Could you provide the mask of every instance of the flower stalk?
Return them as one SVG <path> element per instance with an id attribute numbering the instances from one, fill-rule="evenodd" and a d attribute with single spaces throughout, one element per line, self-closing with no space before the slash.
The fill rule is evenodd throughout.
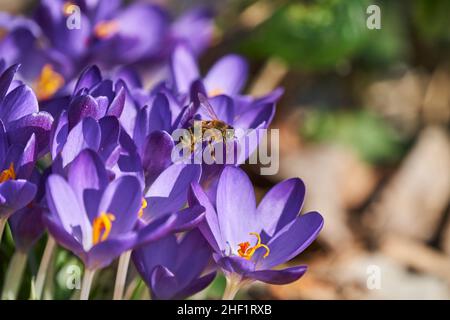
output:
<path id="1" fill-rule="evenodd" d="M 119 259 L 119 262 L 116 276 L 114 292 L 113 297 L 114 300 L 122 300 L 124 294 L 127 274 L 131 255 L 131 250 L 129 250 L 122 254 Z"/>
<path id="2" fill-rule="evenodd" d="M 0 245 L 1 243 L 2 237 L 4 229 L 5 229 L 6 223 L 7 222 L 6 218 L 0 218 Z"/>
<path id="3" fill-rule="evenodd" d="M 235 297 L 237 293 L 240 289 L 242 285 L 240 280 L 239 279 L 229 278 L 227 276 L 226 281 L 226 285 L 225 290 L 223 295 L 222 300 L 234 300 Z"/>
<path id="4" fill-rule="evenodd" d="M 46 246 L 41 260 L 36 279 L 35 287 L 36 293 L 36 299 L 41 299 L 42 294 L 48 269 L 48 267 L 56 245 L 55 241 L 53 237 L 49 236 L 47 240 Z"/>
<path id="5" fill-rule="evenodd" d="M 5 277 L 5 281 L 2 294 L 2 300 L 16 300 L 18 291 L 19 290 L 26 264 L 27 257 L 27 253 L 20 250 L 16 250 L 12 257 Z"/>
<path id="6" fill-rule="evenodd" d="M 80 296 L 80 300 L 88 300 L 95 273 L 96 270 L 86 268 L 84 272 L 81 291 Z"/>

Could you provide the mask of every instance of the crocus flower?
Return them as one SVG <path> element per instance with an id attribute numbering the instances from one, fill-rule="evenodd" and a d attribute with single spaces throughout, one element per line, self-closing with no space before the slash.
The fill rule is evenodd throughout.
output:
<path id="1" fill-rule="evenodd" d="M 15 145 L 9 145 L 7 135 L 2 121 L 0 121 L 0 219 L 5 220 L 16 211 L 26 206 L 34 198 L 37 189 L 35 184 L 28 180 L 35 164 L 36 158 L 36 140 L 34 135 L 32 135 L 25 146 Z"/>
<path id="2" fill-rule="evenodd" d="M 67 178 L 59 174 L 53 174 L 48 177 L 46 192 L 49 214 L 44 215 L 44 222 L 55 240 L 73 252 L 81 258 L 88 269 L 96 269 L 109 265 L 111 261 L 122 253 L 138 245 L 154 241 L 190 223 L 193 217 L 199 217 L 204 212 L 204 208 L 198 205 L 184 209 L 172 215 L 167 215 L 161 218 L 157 217 L 145 223 L 140 219 L 144 214 L 143 210 L 148 208 L 146 201 L 143 197 L 141 183 L 134 175 L 123 175 L 110 182 L 108 173 L 102 160 L 95 152 L 89 149 L 84 149 L 67 167 Z"/>
<path id="3" fill-rule="evenodd" d="M 102 160 L 92 150 L 83 150 L 70 165 L 67 172 L 67 178 L 57 174 L 50 175 L 47 182 L 46 194 L 49 211 L 44 217 L 44 221 L 49 231 L 56 241 L 80 257 L 88 269 L 97 269 L 108 265 L 115 258 L 135 245 L 137 240 L 137 234 L 134 229 L 142 202 L 142 193 L 139 181 L 135 177 L 125 176 L 110 182 Z"/>
<path id="4" fill-rule="evenodd" d="M 215 252 L 214 257 L 218 265 L 222 268 L 228 279 L 235 287 L 256 280 L 274 284 L 285 284 L 299 279 L 306 272 L 306 266 L 296 266 L 274 271 L 273 268 L 285 263 L 295 257 L 311 244 L 318 235 L 323 225 L 323 218 L 319 213 L 314 212 L 298 215 L 304 199 L 305 191 L 304 185 L 300 179 L 289 179 L 274 186 L 262 200 L 260 204 L 256 206 L 254 191 L 250 180 L 242 170 L 228 165 L 221 174 L 217 190 L 216 206 L 212 205 L 210 201 L 199 185 L 192 185 L 190 203 L 200 203 L 206 208 L 205 224 L 201 225 L 202 232 Z"/>
<path id="5" fill-rule="evenodd" d="M 13 79 L 20 65 L 13 65 L 5 70 L 0 76 L 0 119 L 3 123 L 10 144 L 26 145 L 32 135 L 35 134 L 37 156 L 42 155 L 48 151 L 48 144 L 50 132 L 53 121 L 53 117 L 46 112 L 39 111 L 38 103 L 35 95 L 29 87 L 19 81 L 14 81 Z"/>
<path id="6" fill-rule="evenodd" d="M 45 101 L 55 96 L 67 85 L 71 84 L 73 80 L 86 65 L 96 63 L 107 69 L 111 69 L 120 64 L 133 64 L 145 62 L 147 66 L 164 64 L 177 43 L 184 43 L 197 53 L 201 52 L 209 43 L 212 32 L 212 18 L 206 9 L 197 9 L 189 12 L 173 22 L 164 8 L 146 3 L 139 3 L 123 6 L 122 1 L 42 0 L 36 8 L 31 19 L 0 14 L 0 25 L 9 32 L 0 43 L 0 52 L 10 64 L 20 62 L 25 65 L 21 73 L 28 84 L 33 86 L 40 101 Z"/>
<path id="7" fill-rule="evenodd" d="M 205 239 L 198 230 L 193 230 L 184 235 L 179 241 L 175 235 L 170 235 L 157 241 L 134 250 L 132 255 L 133 261 L 138 271 L 150 289 L 152 299 L 158 300 L 177 299 L 184 299 L 206 288 L 212 281 L 216 274 L 214 271 L 202 276 L 211 258 L 211 251 Z"/>
<path id="8" fill-rule="evenodd" d="M 10 217 L 9 222 L 16 249 L 27 253 L 28 251 L 44 233 L 45 229 L 42 219 L 42 217 L 47 207 L 45 200 L 45 185 L 47 173 L 43 174 L 40 173 L 35 169 L 29 180 L 29 181 L 37 186 L 37 190 L 36 195 L 30 203 L 17 211 Z"/>

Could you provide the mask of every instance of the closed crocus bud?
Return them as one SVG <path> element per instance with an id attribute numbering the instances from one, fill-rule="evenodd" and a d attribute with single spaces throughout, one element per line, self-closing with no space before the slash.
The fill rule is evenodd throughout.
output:
<path id="1" fill-rule="evenodd" d="M 138 271 L 143 278 L 150 290 L 152 298 L 157 300 L 180 299 L 184 299 L 206 288 L 213 280 L 217 273 L 213 272 L 203 275 L 211 259 L 211 250 L 207 242 L 197 229 L 189 232 L 179 239 L 174 235 L 170 235 L 150 244 L 141 247 L 133 252 L 132 257 L 135 265 Z"/>

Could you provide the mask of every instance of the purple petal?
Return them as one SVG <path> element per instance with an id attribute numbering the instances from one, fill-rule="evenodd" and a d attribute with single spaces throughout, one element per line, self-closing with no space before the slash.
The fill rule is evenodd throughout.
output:
<path id="1" fill-rule="evenodd" d="M 141 207 L 142 201 L 142 193 L 140 184 L 137 178 L 132 176 L 123 176 L 113 181 L 105 190 L 99 206 L 99 212 L 110 213 L 115 216 L 115 220 L 113 222 L 110 237 L 114 237 L 123 233 L 131 231 L 134 227 L 138 218 L 138 213 Z"/>
<path id="2" fill-rule="evenodd" d="M 23 251 L 28 251 L 28 249 L 32 247 L 42 234 L 44 233 L 45 229 L 41 218 L 43 213 L 43 208 L 38 205 L 33 205 L 30 207 L 26 206 L 15 213 L 9 218 L 9 223 L 14 240 L 15 245 Z"/>
<path id="3" fill-rule="evenodd" d="M 243 258 L 235 256 L 231 256 L 227 257 L 222 257 L 218 259 L 216 259 L 217 265 L 222 268 L 225 272 L 238 274 L 240 275 L 244 275 L 255 270 L 255 263 L 249 260 L 247 260 Z"/>
<path id="4" fill-rule="evenodd" d="M 299 178 L 293 178 L 279 183 L 270 190 L 261 201 L 257 209 L 257 215 L 262 227 L 267 234 L 271 236 L 295 219 L 300 211 L 305 197 L 305 185 Z"/>
<path id="5" fill-rule="evenodd" d="M 100 143 L 101 136 L 100 132 L 100 128 L 98 122 L 91 118 L 84 118 L 81 122 L 76 125 L 69 133 L 65 144 L 61 152 L 64 167 L 68 164 L 83 150 L 87 148 L 94 150 L 98 150 Z"/>
<path id="6" fill-rule="evenodd" d="M 177 46 L 173 54 L 171 63 L 173 80 L 174 80 L 176 88 L 179 93 L 188 93 L 190 89 L 192 82 L 200 77 L 200 72 L 199 72 L 197 64 L 193 55 L 186 46 Z"/>
<path id="7" fill-rule="evenodd" d="M 51 142 L 50 151 L 53 159 L 55 159 L 62 149 L 67 140 L 68 132 L 69 134 L 68 121 L 67 112 L 63 111 L 59 117 L 58 121 L 54 123 L 51 131 L 50 138 L 50 144 Z"/>
<path id="8" fill-rule="evenodd" d="M 20 178 L 26 179 L 29 178 L 34 168 L 37 157 L 37 149 L 35 136 L 33 133 L 24 148 L 18 164 L 17 175 Z"/>
<path id="9" fill-rule="evenodd" d="M 179 287 L 176 279 L 174 275 L 170 270 L 163 266 L 158 266 L 153 269 L 150 280 L 150 286 L 152 295 L 152 299 L 159 300 L 165 300 L 172 299 L 177 291 L 178 287 Z"/>
<path id="10" fill-rule="evenodd" d="M 231 246 L 236 246 L 242 242 L 248 241 L 250 232 L 260 232 L 260 228 L 256 214 L 256 202 L 252 184 L 250 180 L 243 170 L 228 165 L 223 171 L 220 177 L 217 194 L 217 214 L 221 233 L 223 240 L 228 241 Z"/>
<path id="11" fill-rule="evenodd" d="M 81 242 L 65 229 L 60 220 L 58 216 L 51 213 L 49 214 L 44 214 L 42 217 L 43 222 L 50 234 L 56 241 L 58 244 L 71 251 L 84 260 L 84 250 Z"/>
<path id="12" fill-rule="evenodd" d="M 123 253 L 131 249 L 135 246 L 137 238 L 136 233 L 127 233 L 118 235 L 113 238 L 111 237 L 97 244 L 90 249 L 85 260 L 85 266 L 90 269 L 100 269 L 106 267 L 112 263 L 112 261 L 118 257 Z"/>
<path id="13" fill-rule="evenodd" d="M 200 53 L 210 45 L 214 29 L 213 16 L 211 11 L 206 8 L 196 8 L 185 13 L 173 23 L 172 28 L 173 37 L 181 42 L 189 44 L 190 47 L 196 55 Z"/>
<path id="14" fill-rule="evenodd" d="M 246 274 L 245 277 L 271 284 L 280 285 L 287 284 L 295 281 L 302 277 L 307 270 L 307 266 L 298 266 L 279 270 L 268 270 L 254 271 Z"/>
<path id="15" fill-rule="evenodd" d="M 108 116 L 100 119 L 99 123 L 101 134 L 101 139 L 99 148 L 98 152 L 99 154 L 105 162 L 108 160 L 114 151 L 117 151 L 117 147 L 119 146 L 120 124 L 118 119 L 113 116 Z"/>
<path id="16" fill-rule="evenodd" d="M 11 144 L 16 144 L 25 145 L 33 133 L 36 135 L 36 139 L 38 147 L 38 155 L 40 156 L 44 154 L 48 151 L 49 145 L 50 132 L 52 127 L 53 121 L 53 117 L 49 113 L 45 112 L 38 112 L 23 117 L 11 123 L 10 124 L 7 130 L 9 139 Z"/>
<path id="17" fill-rule="evenodd" d="M 8 180 L 0 184 L 0 217 L 4 218 L 8 217 L 16 211 L 24 207 L 32 201 L 37 191 L 37 187 L 33 184 L 25 180 Z"/>
<path id="18" fill-rule="evenodd" d="M 142 245 L 143 244 L 147 244 L 151 242 L 156 241 L 168 235 L 173 233 L 172 231 L 174 224 L 176 220 L 176 214 L 172 214 L 170 215 L 166 215 L 151 221 L 147 224 L 141 221 L 139 221 L 142 226 L 139 230 L 138 235 L 138 243 Z"/>
<path id="19" fill-rule="evenodd" d="M 19 119 L 25 116 L 39 111 L 38 104 L 35 94 L 27 85 L 21 85 L 16 88 L 7 94 L 2 103 L 0 110 L 0 119 L 8 126 L 9 122 Z"/>
<path id="20" fill-rule="evenodd" d="M 80 152 L 80 153 L 70 164 L 67 175 L 68 181 L 72 188 L 78 198 L 78 204 L 85 204 L 85 212 L 87 212 L 90 219 L 91 220 L 97 215 L 97 203 L 90 201 L 86 201 L 87 199 L 96 198 L 98 203 L 102 192 L 108 184 L 108 176 L 103 163 L 96 153 L 94 151 L 86 149 Z"/>
<path id="21" fill-rule="evenodd" d="M 245 110 L 244 112 L 237 116 L 234 122 L 234 127 L 237 128 L 243 128 L 243 129 L 260 127 L 261 124 L 264 124 L 264 128 L 267 128 L 271 122 L 275 113 L 275 103 L 254 103 Z"/>
<path id="22" fill-rule="evenodd" d="M 211 258 L 211 250 L 201 232 L 195 229 L 185 235 L 179 244 L 175 270 L 174 270 L 180 287 L 188 286 L 194 280 L 199 277 L 208 264 Z"/>
<path id="23" fill-rule="evenodd" d="M 0 163 L 4 163 L 6 156 L 7 151 L 9 146 L 6 131 L 3 123 L 0 119 Z"/>
<path id="24" fill-rule="evenodd" d="M 101 72 L 97 66 L 93 65 L 94 66 L 87 67 L 82 73 L 78 79 L 74 89 L 73 94 L 77 94 L 80 90 L 84 88 L 89 89 L 93 88 L 96 85 L 102 80 Z"/>
<path id="25" fill-rule="evenodd" d="M 20 65 L 16 64 L 11 66 L 1 74 L 0 79 L 0 103 L 4 99 L 9 89 L 11 83 Z"/>
<path id="26" fill-rule="evenodd" d="M 205 85 L 210 96 L 216 92 L 232 95 L 238 94 L 245 84 L 248 74 L 248 66 L 246 61 L 241 57 L 237 55 L 227 55 L 214 64 L 204 79 Z"/>
<path id="27" fill-rule="evenodd" d="M 191 282 L 174 296 L 174 299 L 184 299 L 195 294 L 196 293 L 203 291 L 204 289 L 210 285 L 216 276 L 216 272 L 212 272 L 208 274 Z"/>
<path id="28" fill-rule="evenodd" d="M 205 209 L 199 205 L 197 205 L 192 207 L 186 208 L 180 211 L 175 214 L 175 220 L 171 226 L 172 232 L 177 232 L 175 233 L 181 232 L 192 229 L 198 226 L 204 219 L 204 213 Z"/>
<path id="29" fill-rule="evenodd" d="M 187 194 L 189 186 L 193 181 L 198 181 L 200 177 L 201 171 L 200 165 L 173 164 L 161 173 L 146 193 L 145 196 L 149 205 L 147 211 L 150 216 L 153 217 L 159 216 L 177 211 L 185 205 L 187 201 Z"/>
<path id="30" fill-rule="evenodd" d="M 233 100 L 229 97 L 225 95 L 219 95 L 208 99 L 208 100 L 217 116 L 218 119 L 223 121 L 228 124 L 232 124 L 234 120 L 234 105 Z M 200 108 L 199 112 L 203 120 L 204 119 L 211 120 L 211 116 L 202 108 Z"/>
<path id="31" fill-rule="evenodd" d="M 104 115 L 101 111 L 97 102 L 92 96 L 88 95 L 81 95 L 83 96 L 78 96 L 74 98 L 69 107 L 68 112 L 68 120 L 70 129 L 74 128 L 83 118 L 91 117 L 97 120 Z"/>
<path id="32" fill-rule="evenodd" d="M 107 115 L 115 116 L 116 117 L 120 117 L 123 111 L 125 105 L 126 95 L 126 90 L 123 86 L 122 89 L 121 87 L 111 103 L 107 111 Z"/>
<path id="33" fill-rule="evenodd" d="M 195 204 L 201 204 L 205 209 L 205 221 L 199 225 L 199 229 L 212 247 L 216 252 L 220 252 L 224 249 L 223 245 L 224 241 L 222 239 L 218 221 L 217 214 L 214 208 L 209 199 L 202 189 L 198 183 L 195 182 L 191 184 L 189 194 L 189 205 L 192 206 Z"/>
<path id="34" fill-rule="evenodd" d="M 172 151 L 174 147 L 174 143 L 172 138 L 167 132 L 163 131 L 155 131 L 148 136 L 145 143 L 143 147 L 143 156 L 142 163 L 143 167 L 146 177 L 146 185 L 150 185 L 154 182 L 158 175 L 167 168 L 172 163 L 171 159 Z"/>
<path id="35" fill-rule="evenodd" d="M 132 255 L 133 261 L 138 271 L 147 283 L 149 283 L 153 269 L 158 265 L 162 265 L 172 269 L 175 264 L 178 251 L 178 244 L 175 235 L 169 233 L 169 235 L 160 239 L 142 246 L 135 250 L 134 250 Z"/>
<path id="36" fill-rule="evenodd" d="M 265 258 L 261 258 L 261 267 L 267 269 L 271 268 L 288 261 L 298 255 L 312 243 L 317 237 L 323 226 L 323 218 L 318 212 L 312 212 L 300 216 L 291 223 L 278 232 L 267 244 L 270 250 L 269 255 Z"/>
<path id="37" fill-rule="evenodd" d="M 75 193 L 71 187 L 64 178 L 58 175 L 53 174 L 48 177 L 46 188 L 47 202 L 52 217 L 46 221 L 52 223 L 55 228 L 58 226 L 63 229 L 85 248 L 89 248 L 92 244 L 92 230 L 90 222 L 83 208 L 78 201 Z M 57 234 L 54 235 L 56 239 Z"/>

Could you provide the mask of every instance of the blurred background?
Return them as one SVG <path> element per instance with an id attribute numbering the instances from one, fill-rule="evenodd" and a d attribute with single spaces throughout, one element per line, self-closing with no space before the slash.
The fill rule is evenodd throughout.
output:
<path id="1" fill-rule="evenodd" d="M 450 31 L 449 24 L 450 2 L 445 0 L 387 1 L 345 0 L 289 1 L 205 1 L 161 1 L 155 1 L 169 7 L 175 15 L 191 7 L 202 4 L 213 6 L 216 13 L 216 29 L 212 46 L 201 58 L 201 65 L 205 71 L 221 56 L 233 52 L 244 55 L 249 60 L 251 73 L 246 93 L 260 95 L 280 86 L 285 88 L 272 128 L 280 129 L 280 170 L 276 176 L 260 176 L 258 167 L 244 166 L 253 179 L 259 198 L 277 182 L 290 177 L 301 177 L 307 185 L 307 195 L 304 211 L 317 210 L 325 216 L 325 226 L 318 240 L 292 263 L 307 263 L 310 269 L 301 280 L 285 286 L 270 286 L 256 283 L 237 297 L 245 299 L 450 299 Z M 60 248 L 56 258 L 53 283 L 46 287 L 58 298 L 70 298 L 73 293 L 65 289 L 67 268 L 78 261 Z M 110 298 L 116 265 L 99 273 L 93 296 L 99 298 Z M 368 29 L 366 8 L 373 3 L 381 8 L 381 29 Z M 220 298 L 226 281 L 219 276 L 208 289 L 194 298 Z M 2 1 L 0 7 L 2 11 L 24 12 L 34 6 L 33 1 Z M 145 297 L 142 282 L 136 282 L 128 294 L 132 298 Z M 28 268 L 36 268 L 45 243 L 42 239 L 35 251 L 35 266 L 32 259 Z M 7 257 L 14 250 L 10 239 L 10 251 L 2 253 Z M 22 295 L 27 296 L 29 288 L 24 288 Z"/>

